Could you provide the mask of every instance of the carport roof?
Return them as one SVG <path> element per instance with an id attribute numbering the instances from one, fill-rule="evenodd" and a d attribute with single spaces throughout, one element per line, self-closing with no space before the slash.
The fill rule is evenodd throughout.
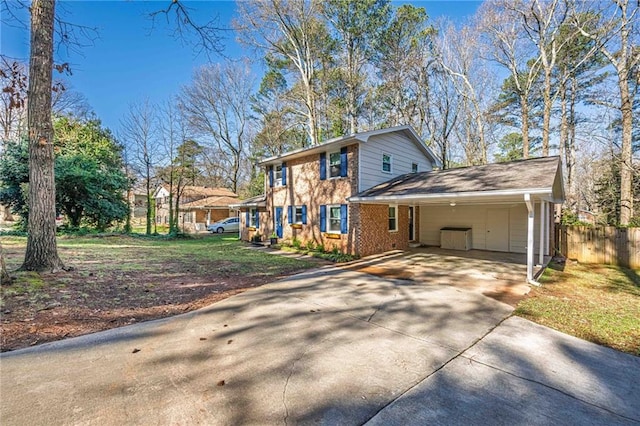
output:
<path id="1" fill-rule="evenodd" d="M 542 199 L 558 203 L 564 200 L 560 157 L 552 156 L 478 166 L 474 166 L 402 175 L 364 191 L 349 199 L 352 202 L 396 202 L 400 201 L 425 202 L 452 201 L 456 199 L 464 199 L 489 202 L 492 198 L 497 201 L 523 200 L 523 194 L 534 195 Z"/>

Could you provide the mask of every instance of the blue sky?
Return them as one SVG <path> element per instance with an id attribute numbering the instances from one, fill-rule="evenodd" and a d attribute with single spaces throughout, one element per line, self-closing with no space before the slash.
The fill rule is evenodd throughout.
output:
<path id="1" fill-rule="evenodd" d="M 196 55 L 192 47 L 172 37 L 170 26 L 159 24 L 152 30 L 152 23 L 147 17 L 148 13 L 166 7 L 169 1 L 111 1 L 87 0 L 83 1 L 58 1 L 57 14 L 72 23 L 97 28 L 98 38 L 91 44 L 76 51 L 56 50 L 57 63 L 69 62 L 73 74 L 67 78 L 73 89 L 83 94 L 104 125 L 114 131 L 118 130 L 120 118 L 126 113 L 129 104 L 145 98 L 158 102 L 166 100 L 179 91 L 181 86 L 188 84 L 194 69 L 208 62 L 208 58 L 203 55 Z M 414 1 L 409 3 L 425 8 L 431 19 L 446 16 L 457 22 L 473 14 L 481 2 L 468 1 Z M 27 29 L 3 23 L 0 29 L 0 50 L 2 54 L 11 58 L 28 61 L 29 37 Z M 211 0 L 207 1 L 187 1 L 193 16 L 204 21 L 217 16 L 222 27 L 230 27 L 235 11 L 235 2 Z M 228 57 L 248 56 L 252 53 L 236 43 L 234 34 L 230 30 L 224 42 Z M 28 16 L 25 11 L 22 17 L 27 25 Z M 212 57 L 213 61 L 220 59 Z"/>

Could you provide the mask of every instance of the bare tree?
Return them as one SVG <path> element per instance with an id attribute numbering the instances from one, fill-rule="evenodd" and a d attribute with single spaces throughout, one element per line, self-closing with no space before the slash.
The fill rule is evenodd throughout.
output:
<path id="1" fill-rule="evenodd" d="M 180 104 L 194 133 L 208 139 L 215 148 L 216 158 L 210 158 L 211 162 L 220 166 L 220 170 L 225 171 L 225 177 L 231 187 L 232 191 L 236 192 L 241 179 L 242 163 L 246 157 L 250 139 L 250 102 L 254 83 L 248 62 L 218 64 L 205 66 L 196 71 L 191 84 L 183 88 Z"/>
<path id="2" fill-rule="evenodd" d="M 28 83 L 26 66 L 18 61 L 9 61 L 6 57 L 2 57 L 2 62 L 0 66 L 0 127 L 2 131 L 2 141 L 17 140 L 22 135 L 26 133 L 27 110 L 26 106 L 27 98 L 27 89 Z"/>
<path id="3" fill-rule="evenodd" d="M 318 109 L 316 104 L 318 96 L 315 87 L 319 56 L 324 44 L 326 44 L 326 31 L 324 23 L 319 19 L 319 11 L 320 3 L 316 0 L 257 0 L 250 2 L 238 2 L 239 17 L 234 23 L 242 42 L 289 62 L 296 71 L 301 88 L 301 96 L 305 109 L 304 113 L 307 119 L 307 129 L 310 144 L 314 145 L 320 142 L 318 135 Z"/>
<path id="4" fill-rule="evenodd" d="M 124 143 L 131 154 L 132 167 L 143 180 L 145 184 L 147 202 L 146 207 L 146 234 L 150 235 L 152 231 L 152 224 L 154 216 L 153 189 L 153 181 L 155 177 L 155 169 L 159 155 L 157 135 L 155 106 L 147 99 L 141 102 L 130 104 L 127 112 L 120 122 L 121 131 L 120 138 Z"/>
<path id="5" fill-rule="evenodd" d="M 540 58 L 535 53 L 535 48 L 524 33 L 518 14 L 514 13 L 510 3 L 517 0 L 499 0 L 483 3 L 478 14 L 480 35 L 484 37 L 485 41 L 488 45 L 487 52 L 490 59 L 507 69 L 511 75 L 516 93 L 520 101 L 520 112 L 522 129 L 523 157 L 528 159 L 530 146 L 529 131 L 529 98 L 540 72 Z"/>
<path id="6" fill-rule="evenodd" d="M 638 45 L 640 38 L 640 3 L 627 0 L 615 0 L 612 4 L 595 1 L 587 3 L 575 3 L 572 12 L 573 23 L 582 35 L 596 41 L 599 50 L 607 59 L 615 71 L 619 93 L 619 103 L 617 107 L 621 116 L 622 137 L 620 161 L 620 224 L 624 226 L 629 224 L 634 214 L 634 203 L 632 185 L 634 171 L 633 164 L 633 154 L 634 108 L 633 104 L 634 90 L 638 90 L 638 76 L 633 74 L 640 64 L 640 49 Z M 586 6 L 595 22 L 590 22 L 584 19 L 584 10 L 579 10 L 578 6 Z"/>
<path id="7" fill-rule="evenodd" d="M 550 127 L 552 107 L 554 100 L 552 94 L 553 87 L 552 76 L 557 60 L 559 52 L 567 45 L 573 42 L 574 38 L 567 33 L 561 38 L 561 30 L 567 16 L 566 0 L 545 1 L 541 0 L 535 0 L 528 2 L 516 1 L 506 3 L 506 6 L 520 16 L 526 35 L 537 48 L 540 63 L 544 78 L 542 91 L 543 97 L 542 153 L 543 156 L 549 156 Z"/>
<path id="8" fill-rule="evenodd" d="M 469 117 L 469 120 L 458 120 L 465 128 L 463 145 L 467 146 L 465 150 L 468 164 L 487 164 L 488 160 L 487 156 L 488 146 L 485 135 L 485 125 L 486 117 L 483 99 L 488 90 L 490 79 L 480 61 L 479 53 L 480 47 L 476 36 L 477 30 L 467 25 L 458 29 L 449 23 L 443 28 L 435 46 L 435 55 L 441 68 L 445 70 L 451 78 L 458 95 L 463 98 L 462 104 L 465 108 L 465 117 Z M 473 123 L 466 123 L 462 121 L 469 121 Z"/>

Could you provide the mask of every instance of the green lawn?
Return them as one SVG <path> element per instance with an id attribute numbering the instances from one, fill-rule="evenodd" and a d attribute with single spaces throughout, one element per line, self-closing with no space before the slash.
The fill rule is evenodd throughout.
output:
<path id="1" fill-rule="evenodd" d="M 225 265 L 219 272 L 234 274 L 268 275 L 279 275 L 293 269 L 302 269 L 315 265 L 309 262 L 277 256 L 249 249 L 234 236 L 208 235 L 172 239 L 160 237 L 153 238 L 142 236 L 109 235 L 105 236 L 68 237 L 64 236 L 58 238 L 59 253 L 65 265 L 75 267 L 92 264 L 97 268 L 106 267 L 110 268 L 115 267 L 122 270 L 141 270 L 152 269 L 165 263 L 179 261 L 191 269 L 205 271 L 208 267 Z M 8 254 L 6 260 L 8 269 L 13 270 L 19 267 L 26 242 L 25 237 L 3 236 L 2 243 Z"/>
<path id="2" fill-rule="evenodd" d="M 515 313 L 530 320 L 580 338 L 635 355 L 640 357 L 640 277 L 637 271 L 625 268 L 603 265 L 587 265 L 569 261 L 564 265 L 552 263 L 540 279 L 541 287 L 532 289 L 530 295 L 519 303 Z"/>

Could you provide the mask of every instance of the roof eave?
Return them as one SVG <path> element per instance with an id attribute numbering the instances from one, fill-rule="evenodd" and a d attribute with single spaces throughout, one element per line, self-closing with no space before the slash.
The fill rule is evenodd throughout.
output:
<path id="1" fill-rule="evenodd" d="M 425 202 L 444 202 L 460 200 L 500 198 L 507 199 L 521 196 L 524 201 L 524 195 L 528 194 L 537 196 L 547 201 L 558 202 L 555 198 L 553 193 L 552 188 L 526 188 L 528 189 L 510 190 L 480 191 L 475 191 L 452 193 L 422 194 L 385 195 L 381 196 L 356 196 L 348 198 L 348 202 L 359 203 L 379 203 L 400 202 L 410 200 L 419 200 Z"/>

